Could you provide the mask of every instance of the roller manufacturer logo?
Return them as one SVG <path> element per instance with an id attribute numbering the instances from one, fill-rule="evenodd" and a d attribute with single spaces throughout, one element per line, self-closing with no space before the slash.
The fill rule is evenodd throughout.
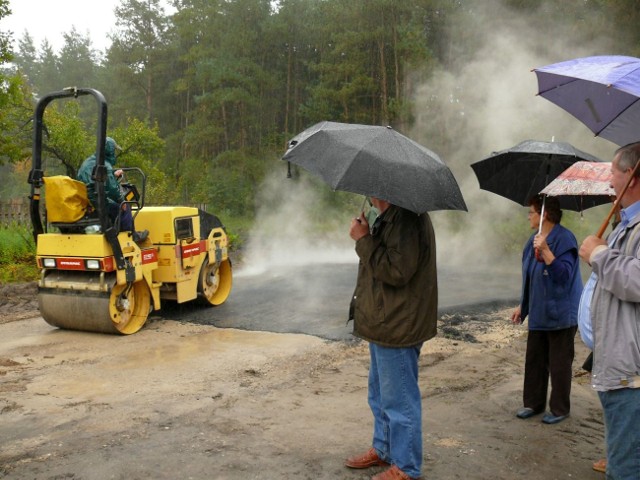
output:
<path id="1" fill-rule="evenodd" d="M 59 266 L 61 267 L 76 268 L 83 268 L 84 266 L 83 262 L 78 260 L 59 260 Z"/>
<path id="2" fill-rule="evenodd" d="M 200 245 L 198 244 L 196 245 L 182 248 L 182 258 L 186 258 L 197 255 L 200 253 Z"/>
<path id="3" fill-rule="evenodd" d="M 142 252 L 142 263 L 145 264 L 152 263 L 157 261 L 157 251 L 154 249 L 149 249 L 151 250 L 146 250 Z"/>

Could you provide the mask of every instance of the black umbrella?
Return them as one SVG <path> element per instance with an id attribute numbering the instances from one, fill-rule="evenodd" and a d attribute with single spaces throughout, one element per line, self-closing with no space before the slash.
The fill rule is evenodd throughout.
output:
<path id="1" fill-rule="evenodd" d="M 317 124 L 300 133 L 289 142 L 289 147 L 282 159 L 303 167 L 323 180 L 333 189 L 376 197 L 417 213 L 436 210 L 467 210 L 456 180 L 450 170 L 435 153 L 389 127 L 339 123 L 325 121 Z"/>
<path id="2" fill-rule="evenodd" d="M 540 192 L 554 179 L 575 162 L 580 161 L 603 162 L 597 157 L 577 149 L 568 143 L 560 142 L 548 142 L 533 140 L 526 140 L 508 149 L 497 152 L 486 158 L 471 165 L 482 189 L 496 194 L 513 201 L 523 206 L 527 206 L 529 199 Z M 589 205 L 587 200 L 569 196 L 559 197 L 560 208 L 576 211 L 581 211 L 594 205 Z"/>

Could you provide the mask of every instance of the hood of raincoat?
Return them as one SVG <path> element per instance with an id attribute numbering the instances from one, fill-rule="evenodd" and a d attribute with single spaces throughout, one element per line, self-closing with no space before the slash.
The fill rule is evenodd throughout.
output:
<path id="1" fill-rule="evenodd" d="M 110 137 L 106 137 L 105 144 L 105 162 L 108 162 L 112 166 L 114 166 L 116 161 L 116 150 L 122 149 L 117 145 L 114 139 Z"/>

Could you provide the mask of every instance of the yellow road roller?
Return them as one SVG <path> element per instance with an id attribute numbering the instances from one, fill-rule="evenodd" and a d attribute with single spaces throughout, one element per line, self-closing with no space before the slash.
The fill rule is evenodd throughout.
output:
<path id="1" fill-rule="evenodd" d="M 105 190 L 106 173 L 104 156 L 106 133 L 107 104 L 102 94 L 94 89 L 71 88 L 43 96 L 35 107 L 32 161 L 29 182 L 31 186 L 30 213 L 36 245 L 36 260 L 41 271 L 38 283 L 38 302 L 42 318 L 51 325 L 65 329 L 120 334 L 133 334 L 143 327 L 151 311 L 161 309 L 161 301 L 170 300 L 179 303 L 198 300 L 206 305 L 217 306 L 226 301 L 232 288 L 232 268 L 228 253 L 229 244 L 225 228 L 216 216 L 194 207 L 178 206 L 144 206 L 146 178 L 141 170 L 134 168 L 124 169 L 140 175 L 142 179 L 141 191 L 133 184 L 123 185 L 125 200 L 122 207 L 131 209 L 137 230 L 148 230 L 148 237 L 136 244 L 131 231 L 118 231 L 118 219 L 112 223 L 107 212 Z M 83 95 L 92 95 L 98 104 L 99 118 L 97 131 L 96 164 L 93 174 L 97 196 L 97 205 L 89 205 L 84 184 L 64 175 L 46 176 L 42 168 L 43 114 L 48 104 L 59 98 L 79 97 Z"/>

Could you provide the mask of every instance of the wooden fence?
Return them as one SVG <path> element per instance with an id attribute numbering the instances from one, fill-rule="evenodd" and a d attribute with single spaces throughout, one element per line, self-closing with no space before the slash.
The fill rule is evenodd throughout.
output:
<path id="1" fill-rule="evenodd" d="M 13 199 L 8 201 L 0 201 L 0 225 L 4 226 L 14 224 L 21 224 L 26 225 L 30 224 L 29 201 L 27 198 L 21 198 L 17 199 Z"/>

